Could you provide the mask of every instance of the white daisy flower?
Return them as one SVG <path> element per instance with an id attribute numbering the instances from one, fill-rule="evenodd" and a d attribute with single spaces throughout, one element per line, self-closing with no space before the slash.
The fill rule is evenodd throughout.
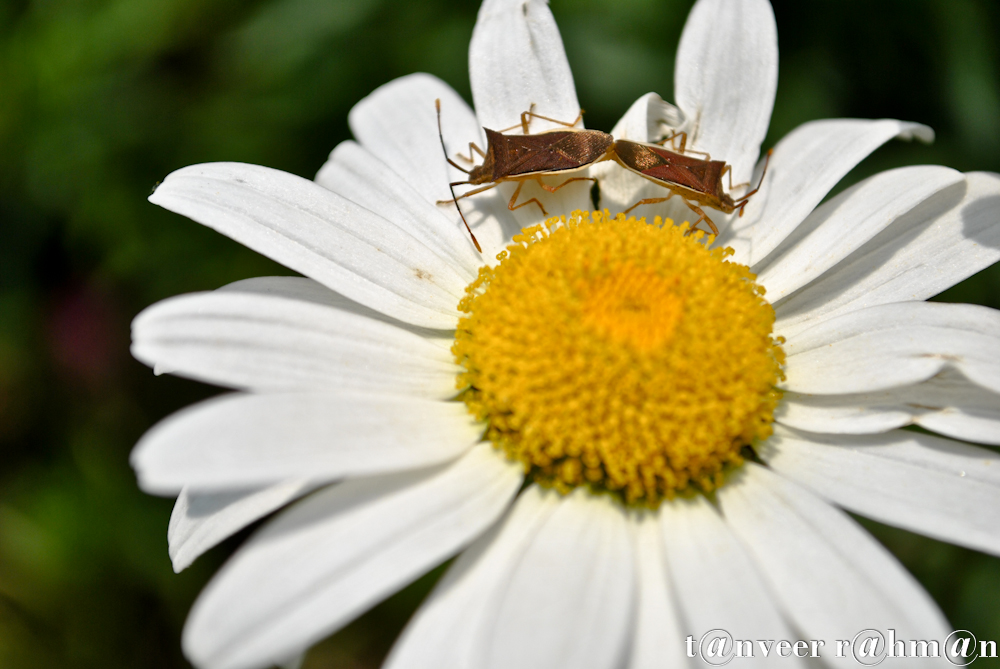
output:
<path id="1" fill-rule="evenodd" d="M 507 128 L 528 108 L 554 119 L 575 119 L 579 106 L 557 28 L 544 0 L 485 0 L 469 51 L 475 113 L 443 82 L 422 73 L 392 81 L 359 103 L 349 117 L 355 138 L 338 146 L 313 182 L 268 168 L 232 163 L 190 166 L 169 175 L 149 200 L 211 227 L 309 278 L 257 278 L 156 304 L 135 318 L 133 353 L 154 368 L 238 390 L 174 414 L 146 433 L 131 458 L 144 490 L 179 496 L 169 528 L 170 554 L 178 571 L 227 536 L 294 501 L 246 541 L 206 588 L 192 610 L 182 644 L 198 668 L 251 669 L 289 660 L 429 569 L 459 555 L 392 650 L 387 667 L 593 667 L 597 669 L 691 666 L 684 640 L 721 627 L 741 639 L 850 639 L 863 628 L 892 629 L 901 639 L 944 639 L 947 621 L 911 576 L 842 509 L 957 544 L 1000 555 L 1000 460 L 995 452 L 961 442 L 1000 444 L 1000 314 L 984 307 L 922 302 L 1000 259 L 1000 176 L 919 165 L 881 173 L 820 204 L 834 185 L 869 153 L 892 137 L 931 137 L 929 128 L 899 121 L 843 119 L 808 122 L 776 145 L 763 186 L 741 217 L 712 214 L 722 231 L 713 249 L 679 227 L 585 215 L 528 231 L 499 263 L 495 257 L 521 228 L 542 222 L 535 206 L 507 210 L 513 183 L 461 201 L 485 254 L 477 254 L 453 207 L 436 205 L 463 175 L 446 165 L 439 146 L 434 101 L 440 98 L 449 152 L 483 142 L 483 128 Z M 731 163 L 734 183 L 756 181 L 777 80 L 776 23 L 766 0 L 698 0 L 685 26 L 677 61 L 675 107 L 650 94 L 639 100 L 612 132 L 619 138 L 650 142 L 673 128 L 688 132 L 689 148 Z M 614 211 L 666 191 L 609 162 L 599 168 L 602 204 Z M 538 196 L 555 215 L 591 208 L 587 182 Z M 681 202 L 638 208 L 637 214 L 691 219 Z M 898 428 L 917 424 L 942 436 Z M 789 656 L 781 666 L 806 666 Z"/>

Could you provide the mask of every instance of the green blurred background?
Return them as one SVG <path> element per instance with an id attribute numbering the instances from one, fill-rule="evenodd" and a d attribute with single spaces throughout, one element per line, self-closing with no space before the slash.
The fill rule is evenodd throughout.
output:
<path id="1" fill-rule="evenodd" d="M 414 71 L 434 72 L 468 98 L 467 49 L 478 4 L 459 0 L 0 0 L 0 668 L 188 667 L 178 648 L 181 628 L 192 599 L 246 532 L 214 550 L 181 575 L 173 574 L 166 552 L 166 527 L 172 503 L 139 493 L 127 462 L 131 446 L 154 421 L 218 390 L 187 381 L 154 375 L 128 355 L 129 320 L 146 305 L 176 293 L 210 289 L 246 277 L 289 272 L 215 233 L 145 202 L 152 186 L 175 168 L 217 159 L 258 163 L 312 178 L 332 147 L 349 136 L 345 115 L 354 103 L 383 82 Z M 804 120 L 827 117 L 892 117 L 928 123 L 938 132 L 934 146 L 893 142 L 860 166 L 846 182 L 903 164 L 939 163 L 965 170 L 1000 170 L 1000 7 L 989 0 L 774 0 L 782 56 L 778 95 L 767 146 Z M 651 89 L 671 100 L 674 51 L 692 0 L 552 0 L 590 128 L 609 129 L 635 98 Z M 1000 560 L 866 522 L 928 589 L 954 624 L 1000 641 Z M 375 667 L 433 580 L 433 574 L 386 602 L 310 652 L 306 667 Z M 1000 271 L 992 267 L 939 298 L 1000 306 Z"/>

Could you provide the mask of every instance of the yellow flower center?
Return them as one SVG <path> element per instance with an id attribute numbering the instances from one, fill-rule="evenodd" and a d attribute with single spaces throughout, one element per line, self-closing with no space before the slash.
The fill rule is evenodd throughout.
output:
<path id="1" fill-rule="evenodd" d="M 494 268 L 483 267 L 458 307 L 463 313 L 452 350 L 463 369 L 457 384 L 470 411 L 487 425 L 485 437 L 510 457 L 523 463 L 529 478 L 564 492 L 581 485 L 618 495 L 626 502 L 656 507 L 663 499 L 695 489 L 709 491 L 721 485 L 726 468 L 743 463 L 742 449 L 770 435 L 784 354 L 772 333 L 774 313 L 747 267 L 726 261 L 732 249 L 708 249 L 702 232 L 686 235 L 687 227 L 607 214 L 576 212 L 569 219 L 555 218 L 521 232 Z"/>

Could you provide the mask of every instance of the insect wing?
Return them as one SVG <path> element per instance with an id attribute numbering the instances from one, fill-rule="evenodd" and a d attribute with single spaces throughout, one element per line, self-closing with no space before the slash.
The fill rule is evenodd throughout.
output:
<path id="1" fill-rule="evenodd" d="M 628 167 L 652 179 L 682 186 L 694 191 L 717 196 L 721 193 L 721 172 L 725 165 L 724 161 L 707 161 L 682 155 L 660 147 L 624 141 L 619 141 L 616 145 L 617 152 Z"/>
<path id="2" fill-rule="evenodd" d="M 597 131 L 554 131 L 535 135 L 496 135 L 496 144 L 492 135 L 490 139 L 495 151 L 495 162 L 494 175 L 499 178 L 537 173 L 555 172 L 580 168 L 589 164 L 602 156 L 613 143 L 611 136 Z"/>
<path id="3" fill-rule="evenodd" d="M 602 158 L 613 145 L 614 141 L 612 136 L 604 132 L 591 130 L 582 130 L 569 133 L 566 137 L 561 138 L 549 148 L 549 152 L 553 155 L 557 154 L 570 163 L 575 162 L 575 167 L 581 167 L 592 163 Z"/>

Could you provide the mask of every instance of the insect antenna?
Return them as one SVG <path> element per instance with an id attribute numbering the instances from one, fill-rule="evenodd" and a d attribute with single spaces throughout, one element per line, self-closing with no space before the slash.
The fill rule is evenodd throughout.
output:
<path id="1" fill-rule="evenodd" d="M 737 201 L 740 211 L 739 216 L 742 216 L 744 208 L 749 198 L 758 192 L 763 182 L 766 173 L 770 158 L 773 153 L 773 148 L 768 150 L 764 166 L 761 177 L 756 188 L 743 196 Z"/>
<path id="2" fill-rule="evenodd" d="M 444 156 L 447 162 L 454 167 L 469 175 L 469 171 L 459 166 L 448 157 L 446 148 L 444 142 L 441 121 L 441 110 L 440 99 L 436 99 L 435 103 L 437 114 L 437 119 L 439 134 L 439 138 Z M 458 199 L 454 191 L 454 183 L 449 183 L 449 187 L 456 207 L 464 223 L 477 250 L 482 254 L 482 250 L 479 243 L 466 220 L 458 202 Z M 466 182 L 457 182 L 461 184 Z"/>

